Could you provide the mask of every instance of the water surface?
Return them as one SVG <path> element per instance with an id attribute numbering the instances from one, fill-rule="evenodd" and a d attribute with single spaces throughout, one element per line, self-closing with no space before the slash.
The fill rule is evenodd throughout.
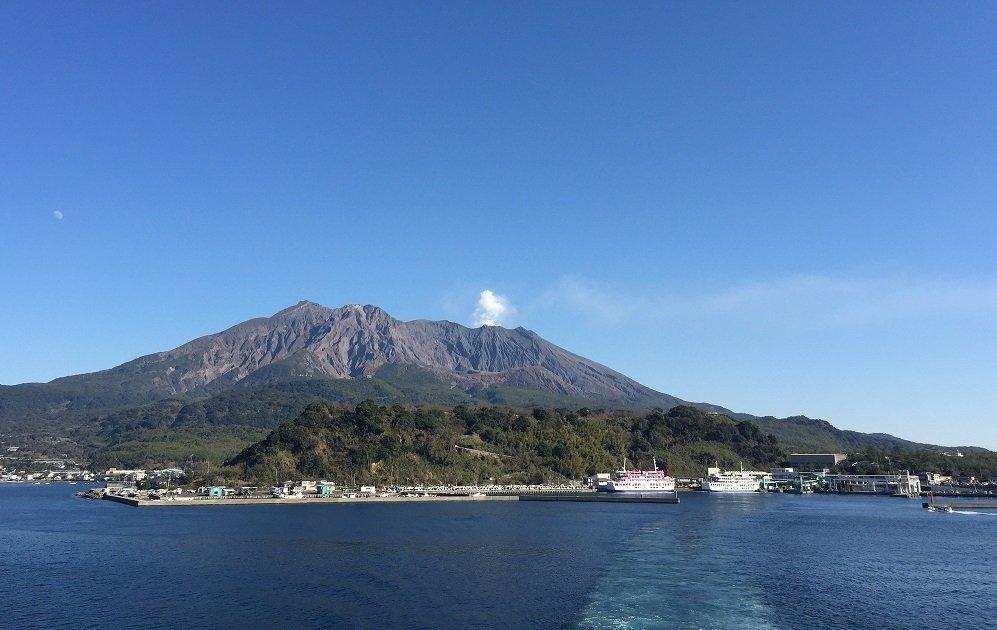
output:
<path id="1" fill-rule="evenodd" d="M 80 486 L 0 485 L 0 628 L 344 627 L 605 628 L 982 628 L 997 618 L 997 518 L 989 514 L 935 514 L 922 509 L 918 501 L 872 497 L 683 494 L 681 505 L 494 502 L 431 504 L 268 505 L 139 509 L 71 496 Z"/>

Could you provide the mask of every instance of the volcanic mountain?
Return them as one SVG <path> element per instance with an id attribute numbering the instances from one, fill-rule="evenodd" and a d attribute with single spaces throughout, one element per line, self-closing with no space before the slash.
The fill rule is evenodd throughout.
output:
<path id="1" fill-rule="evenodd" d="M 148 355 L 105 371 L 61 378 L 49 382 L 0 387 L 0 420 L 49 417 L 118 409 L 169 398 L 190 401 L 235 388 L 258 387 L 306 379 L 369 380 L 406 392 L 407 402 L 448 403 L 491 403 L 523 406 L 565 404 L 636 408 L 673 407 L 686 401 L 651 389 L 611 369 L 558 347 L 525 328 L 508 329 L 497 326 L 467 327 L 448 321 L 399 321 L 377 306 L 346 305 L 337 309 L 303 301 L 270 317 L 249 320 L 219 333 L 201 337 L 172 350 Z M 712 405 L 696 404 L 704 410 L 723 410 Z"/>
<path id="2" fill-rule="evenodd" d="M 213 389 L 249 379 L 254 381 L 301 377 L 327 377 L 337 379 L 354 379 L 384 375 L 386 366 L 404 365 L 422 368 L 454 387 L 464 390 L 504 387 L 543 392 L 545 401 L 550 395 L 611 405 L 672 407 L 684 401 L 650 389 L 621 374 L 595 362 L 566 351 L 524 328 L 508 329 L 497 326 L 470 328 L 448 321 L 398 321 L 376 306 L 350 305 L 334 309 L 304 301 L 269 318 L 251 320 L 215 335 L 200 338 L 176 349 L 137 360 L 140 371 L 156 374 L 156 383 L 178 395 L 204 388 Z"/>
<path id="3" fill-rule="evenodd" d="M 336 309 L 305 301 L 269 317 L 253 319 L 166 351 L 144 356 L 108 370 L 56 379 L 50 382 L 0 386 L 0 436 L 49 444 L 55 452 L 64 452 L 72 442 L 91 450 L 122 443 L 134 451 L 154 442 L 171 449 L 182 438 L 185 444 L 220 444 L 224 438 L 238 445 L 299 415 L 312 401 L 349 406 L 369 399 L 379 404 L 498 405 L 516 408 L 546 407 L 667 410 L 682 404 L 751 421 L 778 437 L 789 448 L 836 450 L 861 447 L 942 448 L 912 443 L 889 435 L 842 431 L 825 422 L 802 417 L 781 420 L 738 414 L 708 403 L 690 403 L 644 386 L 618 372 L 552 344 L 530 330 L 492 326 L 470 328 L 448 321 L 399 321 L 376 306 L 347 305 Z M 112 461 L 145 461 L 135 454 Z"/>

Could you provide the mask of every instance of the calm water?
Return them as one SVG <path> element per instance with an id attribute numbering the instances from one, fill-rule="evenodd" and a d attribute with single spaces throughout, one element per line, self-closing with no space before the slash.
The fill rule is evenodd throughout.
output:
<path id="1" fill-rule="evenodd" d="M 417 627 L 748 628 L 990 628 L 997 617 L 997 516 L 986 514 L 934 514 L 920 508 L 920 502 L 886 498 L 683 494 L 680 506 L 497 502 L 438 505 L 313 505 L 138 509 L 71 496 L 80 486 L 0 486 L 0 628 Z"/>

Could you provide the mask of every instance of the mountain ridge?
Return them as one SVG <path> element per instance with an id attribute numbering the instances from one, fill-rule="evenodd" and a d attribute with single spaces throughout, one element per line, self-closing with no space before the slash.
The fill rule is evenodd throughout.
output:
<path id="1" fill-rule="evenodd" d="M 520 389 L 519 403 L 529 404 L 527 391 L 536 390 L 538 404 L 547 404 L 554 398 L 610 406 L 654 408 L 690 404 L 706 410 L 729 411 L 708 403 L 693 403 L 649 388 L 605 366 L 565 350 L 522 327 L 511 329 L 498 326 L 466 327 L 454 322 L 419 319 L 406 322 L 396 319 L 378 306 L 350 304 L 335 309 L 304 300 L 269 317 L 252 318 L 216 333 L 201 336 L 174 348 L 145 355 L 106 370 L 57 378 L 49 382 L 0 386 L 0 422 L 24 419 L 39 422 L 125 408 L 167 398 L 191 400 L 215 394 L 245 381 L 313 377 L 340 379 L 370 378 L 386 365 L 414 365 L 428 370 L 457 390 L 478 392 L 474 397 L 489 401 L 489 390 Z"/>
<path id="2" fill-rule="evenodd" d="M 102 423 L 143 416 L 145 407 L 164 401 L 176 401 L 176 413 L 155 413 L 159 427 L 198 424 L 268 428 L 301 412 L 306 404 L 322 400 L 351 406 L 369 398 L 381 404 L 494 405 L 527 409 L 533 407 L 651 409 L 685 405 L 743 420 L 748 419 L 793 447 L 834 450 L 858 447 L 947 448 L 910 442 L 893 436 L 843 431 L 823 421 L 801 417 L 781 419 L 737 413 L 711 403 L 693 403 L 649 388 L 605 366 L 550 343 L 529 329 L 494 326 L 471 328 L 445 320 L 397 320 L 378 306 L 351 304 L 334 309 L 304 299 L 268 317 L 255 317 L 215 333 L 201 336 L 172 349 L 145 355 L 107 370 L 57 378 L 49 382 L 0 386 L 0 432 L 41 432 L 62 436 L 72 433 L 87 443 L 109 433 Z"/>

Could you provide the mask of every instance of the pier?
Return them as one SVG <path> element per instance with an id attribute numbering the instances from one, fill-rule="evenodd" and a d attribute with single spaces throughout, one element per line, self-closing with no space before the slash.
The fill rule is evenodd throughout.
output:
<path id="1" fill-rule="evenodd" d="M 472 496 L 468 495 L 391 496 L 351 497 L 333 497 L 311 496 L 299 498 L 251 497 L 213 497 L 199 496 L 188 498 L 162 499 L 154 500 L 107 494 L 102 499 L 136 507 L 179 507 L 257 505 L 297 505 L 342 504 L 423 503 L 447 503 L 477 501 L 516 500 L 517 496 L 501 495 Z"/>
<path id="2" fill-rule="evenodd" d="M 582 502 L 629 503 L 656 503 L 679 504 L 678 493 L 664 494 L 638 494 L 618 496 L 614 496 L 610 493 L 594 492 L 584 493 L 538 494 L 524 494 L 517 497 L 521 501 L 557 501 Z"/>

